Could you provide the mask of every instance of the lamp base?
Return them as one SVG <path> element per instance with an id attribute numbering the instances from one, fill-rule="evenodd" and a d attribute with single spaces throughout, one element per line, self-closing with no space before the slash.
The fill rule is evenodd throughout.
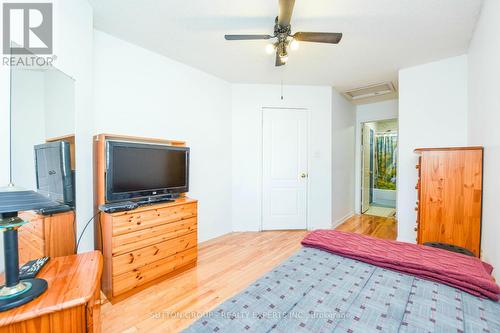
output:
<path id="1" fill-rule="evenodd" d="M 0 312 L 6 311 L 20 306 L 29 302 L 33 300 L 39 296 L 47 289 L 48 285 L 46 281 L 38 278 L 30 279 L 21 280 L 18 285 L 10 288 L 3 286 L 0 291 L 4 291 L 6 295 L 4 296 L 0 296 Z M 18 290 L 17 292 L 14 290 Z"/>

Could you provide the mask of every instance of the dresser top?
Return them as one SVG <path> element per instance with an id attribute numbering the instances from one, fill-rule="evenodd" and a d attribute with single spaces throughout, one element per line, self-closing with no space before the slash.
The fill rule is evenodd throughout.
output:
<path id="1" fill-rule="evenodd" d="M 170 207 L 188 204 L 191 203 L 196 203 L 197 201 L 198 200 L 191 198 L 187 197 L 184 197 L 177 199 L 173 202 L 154 203 L 150 204 L 142 205 L 137 208 L 132 210 L 113 213 L 112 213 L 108 215 L 114 216 L 129 215 L 145 211 Z"/>
<path id="2" fill-rule="evenodd" d="M 449 151 L 468 150 L 484 150 L 484 147 L 480 146 L 471 146 L 467 147 L 447 147 L 427 148 L 417 148 L 413 151 L 417 153 L 427 151 Z"/>
<path id="3" fill-rule="evenodd" d="M 37 276 L 37 278 L 44 278 L 48 283 L 48 289 L 40 296 L 34 300 L 19 307 L 4 312 L 0 312 L 0 326 L 6 326 L 18 322 L 27 320 L 66 309 L 85 304 L 94 296 L 101 277 L 103 260 L 100 251 L 92 251 L 75 255 L 54 258 L 50 259 Z M 1 279 L 3 284 L 3 275 Z"/>

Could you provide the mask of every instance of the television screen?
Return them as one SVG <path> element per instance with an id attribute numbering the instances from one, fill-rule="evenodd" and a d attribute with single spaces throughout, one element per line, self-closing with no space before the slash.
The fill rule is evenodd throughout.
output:
<path id="1" fill-rule="evenodd" d="M 71 169 L 70 152 L 70 146 L 69 142 L 63 141 L 55 142 L 37 145 L 34 147 L 36 171 L 37 191 L 54 201 L 72 206 L 74 201 L 73 181 L 73 177 Z"/>
<path id="2" fill-rule="evenodd" d="M 132 143 L 128 142 L 108 141 L 107 146 L 106 201 L 111 202 L 136 198 L 163 195 L 173 193 L 188 192 L 189 148 L 150 144 Z"/>

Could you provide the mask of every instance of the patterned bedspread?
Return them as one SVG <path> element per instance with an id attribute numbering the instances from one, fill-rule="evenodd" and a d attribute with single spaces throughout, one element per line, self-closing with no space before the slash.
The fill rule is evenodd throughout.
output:
<path id="1" fill-rule="evenodd" d="M 185 332 L 225 332 L 229 333 L 246 332 L 281 332 L 285 333 L 314 332 L 454 332 L 500 332 L 500 303 L 477 297 L 445 285 L 377 267 L 369 264 L 335 255 L 321 250 L 310 248 L 302 248 L 297 253 L 256 281 L 244 291 L 228 300 L 190 326 Z"/>

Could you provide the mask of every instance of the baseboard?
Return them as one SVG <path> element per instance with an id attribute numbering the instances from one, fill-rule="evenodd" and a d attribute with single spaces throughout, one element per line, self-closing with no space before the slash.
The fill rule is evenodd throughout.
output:
<path id="1" fill-rule="evenodd" d="M 404 242 L 409 243 L 416 244 L 416 233 L 414 238 L 409 238 L 403 237 L 398 235 L 396 240 L 400 242 Z"/>
<path id="2" fill-rule="evenodd" d="M 334 229 L 349 219 L 356 214 L 353 213 L 355 212 L 351 212 L 349 213 L 343 217 L 337 220 L 332 222 L 332 226 L 331 224 L 332 229 Z"/>
<path id="3" fill-rule="evenodd" d="M 496 266 L 495 265 L 492 259 L 489 257 L 488 253 L 485 252 L 484 249 L 481 249 L 480 254 L 480 258 L 481 260 L 494 266 Z M 495 280 L 496 281 L 500 281 L 500 274 L 499 270 L 495 269 L 494 269 L 492 273 L 492 275 Z"/>

